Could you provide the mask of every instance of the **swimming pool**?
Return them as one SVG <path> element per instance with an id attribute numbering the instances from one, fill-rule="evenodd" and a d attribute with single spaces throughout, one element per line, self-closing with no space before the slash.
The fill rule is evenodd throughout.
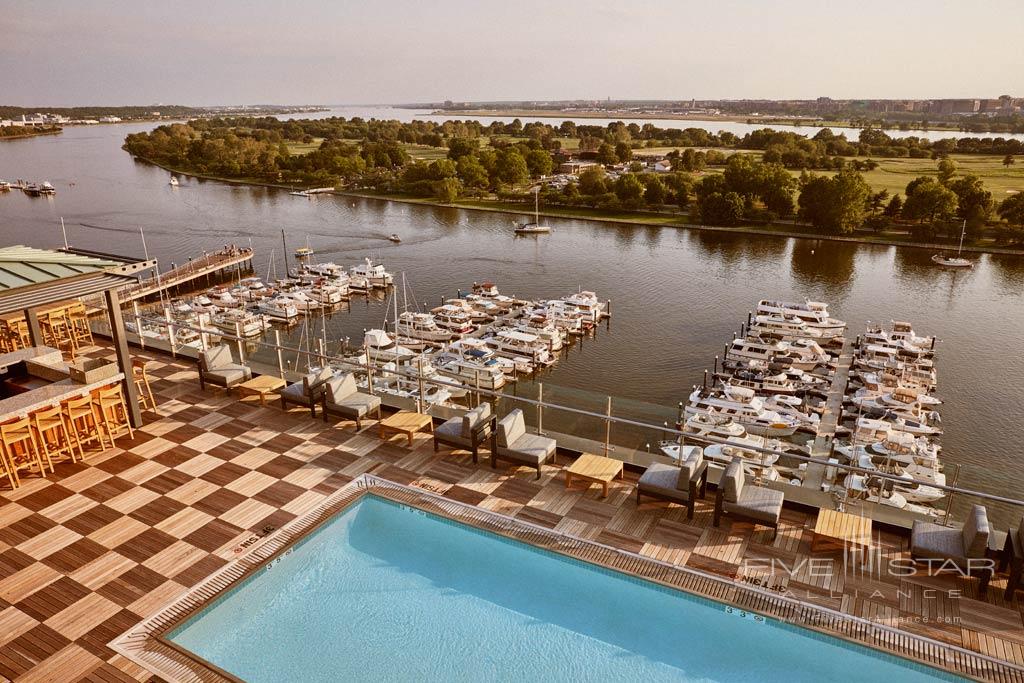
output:
<path id="1" fill-rule="evenodd" d="M 815 681 L 841 676 L 844 681 L 937 681 L 937 671 L 793 627 L 785 627 L 672 590 L 501 537 L 367 494 L 294 546 L 291 552 L 254 574 L 168 634 L 169 640 L 228 672 L 249 681 L 320 680 L 517 680 L 559 681 L 578 680 Z"/>

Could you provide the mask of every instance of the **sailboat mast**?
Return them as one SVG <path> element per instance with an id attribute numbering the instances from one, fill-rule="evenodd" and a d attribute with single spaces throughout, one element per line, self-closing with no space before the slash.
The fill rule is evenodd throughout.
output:
<path id="1" fill-rule="evenodd" d="M 961 255 L 963 242 L 966 231 L 966 219 L 964 219 L 959 244 L 957 255 L 958 259 Z"/>
<path id="2" fill-rule="evenodd" d="M 537 187 L 534 192 L 535 196 L 535 225 L 539 225 L 539 187 Z"/>
<path id="3" fill-rule="evenodd" d="M 281 232 L 283 251 L 283 257 L 284 277 L 287 278 L 288 276 L 287 253 L 287 248 L 285 234 L 285 230 L 282 228 Z"/>

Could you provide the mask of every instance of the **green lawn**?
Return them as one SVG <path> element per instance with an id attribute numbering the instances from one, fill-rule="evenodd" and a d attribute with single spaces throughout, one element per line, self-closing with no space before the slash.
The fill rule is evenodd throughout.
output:
<path id="1" fill-rule="evenodd" d="M 307 143 L 301 142 L 294 142 L 290 141 L 285 143 L 291 155 L 295 156 L 304 155 L 310 152 L 318 149 L 323 141 L 323 138 L 314 138 L 311 142 Z"/>

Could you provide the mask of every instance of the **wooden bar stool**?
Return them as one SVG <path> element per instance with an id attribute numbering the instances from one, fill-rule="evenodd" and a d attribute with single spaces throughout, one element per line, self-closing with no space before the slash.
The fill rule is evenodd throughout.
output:
<path id="1" fill-rule="evenodd" d="M 146 368 L 149 362 L 142 359 L 134 358 L 132 360 L 133 377 L 139 398 L 140 406 L 143 410 L 156 410 L 155 398 L 149 383 Z"/>
<path id="2" fill-rule="evenodd" d="M 12 490 L 18 488 L 20 481 L 13 463 L 8 458 L 5 448 L 0 448 L 0 475 L 6 475 L 7 478 L 12 488 Z"/>
<path id="3" fill-rule="evenodd" d="M 133 439 L 133 431 L 129 418 L 129 414 L 120 383 L 112 387 L 102 388 L 93 393 L 93 406 L 96 410 L 100 428 L 110 440 L 113 446 L 115 437 L 120 436 L 126 432 Z"/>
<path id="4" fill-rule="evenodd" d="M 66 400 L 62 405 L 62 416 L 69 434 L 84 459 L 84 444 L 97 443 L 101 451 L 105 449 L 105 444 L 91 395 L 78 398 Z"/>
<path id="5" fill-rule="evenodd" d="M 87 309 L 84 303 L 79 302 L 68 307 L 68 315 L 71 334 L 76 344 L 79 348 L 87 344 L 90 345 L 94 344 L 91 328 L 89 324 Z"/>
<path id="6" fill-rule="evenodd" d="M 50 463 L 51 469 L 54 456 L 67 456 L 75 463 L 74 445 L 63 417 L 60 405 L 36 411 L 30 416 L 36 440 L 36 445 L 41 454 L 44 454 Z M 84 458 L 80 444 L 79 446 L 80 457 Z"/>
<path id="7" fill-rule="evenodd" d="M 41 476 L 45 476 L 45 466 L 39 450 L 36 445 L 30 419 L 27 417 L 0 425 L 0 441 L 5 455 L 15 470 L 30 469 L 36 465 L 39 469 Z M 51 472 L 53 471 L 52 463 L 50 463 Z"/>

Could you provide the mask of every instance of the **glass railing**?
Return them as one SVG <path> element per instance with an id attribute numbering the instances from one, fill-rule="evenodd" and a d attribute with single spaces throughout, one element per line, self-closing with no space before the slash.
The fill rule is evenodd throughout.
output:
<path id="1" fill-rule="evenodd" d="M 371 360 L 354 348 L 349 355 L 328 354 L 324 345 L 311 339 L 304 349 L 283 343 L 277 329 L 268 334 L 274 341 L 241 335 L 242 329 L 227 330 L 205 323 L 198 325 L 174 320 L 172 316 L 143 313 L 135 306 L 124 313 L 130 342 L 193 360 L 211 346 L 227 344 L 235 361 L 250 366 L 255 374 L 273 374 L 293 383 L 308 372 L 329 365 L 337 371 L 354 372 L 364 391 L 375 393 L 390 407 L 426 412 L 445 420 L 487 400 L 499 417 L 519 407 L 530 430 L 556 439 L 562 449 L 604 455 L 645 468 L 654 462 L 673 463 L 673 445 L 686 436 L 677 429 L 683 407 L 654 404 L 521 377 L 498 391 L 491 391 L 467 381 L 457 381 L 446 376 L 419 374 L 415 365 L 393 368 Z M 973 503 L 984 504 L 995 521 L 1007 527 L 1020 521 L 1022 501 L 956 488 L 960 467 L 949 468 L 946 487 L 853 466 L 840 457 L 821 459 L 794 452 L 782 454 L 750 446 L 748 450 L 748 471 L 756 483 L 785 491 L 788 501 L 815 507 L 835 508 L 868 515 L 879 521 L 906 527 L 913 518 L 947 523 L 963 517 Z M 856 486 L 838 486 L 846 476 L 868 476 L 881 485 L 850 495 Z M 444 403 L 431 403 L 428 397 L 443 389 L 451 395 Z M 716 483 L 724 467 L 713 463 L 709 469 L 709 479 Z M 707 437 L 699 445 L 725 444 L 724 440 Z M 105 321 L 94 325 L 97 332 L 110 334 Z M 762 467 L 764 460 L 778 457 L 774 467 Z M 938 493 L 946 494 L 929 502 Z"/>

